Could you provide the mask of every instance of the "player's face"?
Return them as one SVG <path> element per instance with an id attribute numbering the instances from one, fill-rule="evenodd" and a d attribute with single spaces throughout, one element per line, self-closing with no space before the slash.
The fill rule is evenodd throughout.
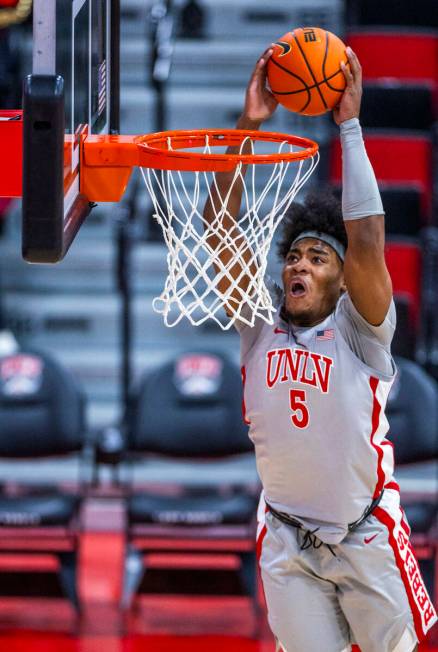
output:
<path id="1" fill-rule="evenodd" d="M 328 245 L 317 239 L 311 238 L 305 238 L 297 243 L 288 253 L 284 264 L 282 276 L 285 298 L 285 309 L 292 322 L 299 326 L 312 326 L 322 321 L 332 312 L 341 293 L 345 288 L 342 263 L 333 249 Z"/>

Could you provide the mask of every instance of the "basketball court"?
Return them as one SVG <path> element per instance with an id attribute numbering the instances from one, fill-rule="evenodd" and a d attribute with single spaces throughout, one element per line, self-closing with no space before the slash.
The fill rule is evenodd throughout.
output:
<path id="1" fill-rule="evenodd" d="M 123 541 L 112 533 L 84 535 L 81 590 L 85 603 L 85 610 L 79 626 L 69 605 L 47 600 L 32 599 L 32 606 L 21 600 L 0 601 L 0 644 L 12 652 L 22 652 L 31 649 L 37 652 L 137 652 L 148 650 L 152 652 L 204 652 L 208 650 L 212 652 L 273 652 L 275 647 L 266 623 L 262 623 L 259 636 L 254 640 L 252 616 L 246 600 L 238 598 L 182 598 L 167 596 L 142 598 L 128 617 L 122 617 L 118 604 Z M 435 652 L 437 648 L 425 645 L 419 648 L 420 652 Z M 353 652 L 359 652 L 359 648 L 353 648 Z"/>
<path id="2" fill-rule="evenodd" d="M 225 332 L 238 318 L 253 326 L 256 315 L 269 323 L 274 309 L 264 289 L 265 259 L 245 296 L 253 312 L 249 319 L 236 311 L 224 318 L 222 307 L 232 297 L 233 283 L 221 303 L 211 279 L 211 249 L 209 239 L 221 234 L 220 217 L 226 212 L 228 198 L 222 197 L 212 174 L 229 171 L 234 183 L 245 186 L 245 205 L 239 225 L 253 248 L 252 259 L 241 243 L 236 245 L 230 265 L 219 272 L 227 279 L 235 259 L 252 265 L 263 250 L 266 258 L 278 222 L 315 170 L 319 160 L 318 144 L 310 138 L 289 136 L 272 132 L 264 134 L 223 129 L 166 132 L 162 134 L 120 134 L 120 0 L 34 0 L 32 70 L 24 81 L 23 110 L 0 110 L 0 137 L 11 155 L 0 157 L 0 196 L 22 198 L 22 258 L 33 266 L 61 262 L 97 204 L 114 205 L 122 200 L 134 174 L 143 182 L 169 251 L 167 283 L 153 305 L 168 327 L 177 326 L 183 317 L 198 327 L 208 319 Z M 0 645 L 9 652 L 139 652 L 144 649 L 153 652 L 223 652 L 274 652 L 275 644 L 267 624 L 262 591 L 258 583 L 259 612 L 255 614 L 249 597 L 214 595 L 208 597 L 167 595 L 137 596 L 131 609 L 121 609 L 126 542 L 122 527 L 112 527 L 111 505 L 124 503 L 118 486 L 105 497 L 105 486 L 90 497 L 102 507 L 107 527 L 89 527 L 80 532 L 79 592 L 83 610 L 79 615 L 66 601 L 38 597 L 27 600 L 22 597 L 0 598 Z M 35 552 L 32 566 L 41 572 L 57 569 L 49 554 Z M 27 564 L 11 551 L 0 563 L 6 569 Z M 202 209 L 207 201 L 213 208 L 211 231 L 205 237 L 206 221 Z M 187 568 L 199 562 L 192 550 L 177 558 Z M 427 644 L 419 647 L 420 652 L 438 652 L 437 648 Z M 235 147 L 234 154 L 225 154 L 226 147 Z M 246 165 L 251 169 L 244 180 Z M 103 505 L 106 497 L 111 507 Z"/>

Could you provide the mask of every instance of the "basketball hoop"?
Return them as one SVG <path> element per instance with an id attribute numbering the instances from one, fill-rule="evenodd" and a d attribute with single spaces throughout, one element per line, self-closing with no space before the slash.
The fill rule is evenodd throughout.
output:
<path id="1" fill-rule="evenodd" d="M 319 160 L 318 145 L 309 139 L 277 133 L 240 130 L 197 130 L 164 132 L 140 136 L 96 135 L 82 134 L 80 138 L 80 196 L 83 202 L 118 201 L 123 194 L 134 166 L 139 166 L 154 207 L 154 216 L 160 225 L 168 248 L 168 274 L 163 291 L 153 302 L 154 310 L 162 314 L 166 325 L 172 328 L 185 316 L 194 325 L 199 325 L 211 318 L 225 331 L 237 322 L 253 326 L 257 317 L 273 324 L 274 307 L 264 280 L 270 246 L 277 227 L 296 195 L 313 172 Z M 18 178 L 21 187 L 21 166 L 18 158 L 14 163 L 12 175 L 7 173 L 2 187 L 8 196 L 21 195 L 20 188 L 14 188 L 11 180 Z M 21 137 L 22 121 L 18 121 L 17 134 L 11 129 L 15 124 L 10 118 L 0 123 L 7 126 L 7 137 Z M 232 193 L 237 184 L 242 211 L 236 218 L 238 207 L 228 210 L 230 198 L 236 203 L 236 198 Z M 216 153 L 214 147 L 234 147 L 237 153 Z M 208 217 L 202 214 L 206 205 L 210 207 Z M 255 151 L 261 144 L 264 152 Z M 228 318 L 224 323 L 224 307 Z"/>
<path id="2" fill-rule="evenodd" d="M 197 131 L 164 132 L 143 137 L 137 141 L 142 176 L 154 206 L 154 216 L 161 227 L 168 250 L 168 275 L 162 294 L 153 301 L 154 310 L 163 315 L 165 324 L 172 328 L 185 316 L 194 325 L 199 325 L 212 318 L 223 330 L 228 330 L 236 321 L 253 326 L 257 317 L 273 324 L 274 306 L 264 282 L 268 254 L 275 230 L 298 192 L 314 171 L 319 159 L 318 145 L 309 139 L 269 132 L 234 130 L 203 130 Z M 234 220 L 227 207 L 235 184 L 241 184 L 243 206 L 239 217 Z M 233 219 L 242 237 L 233 240 L 222 226 L 224 217 Z M 217 172 L 228 172 L 232 174 L 226 193 L 222 196 L 218 186 Z M 224 154 L 213 152 L 216 146 L 239 146 L 238 154 Z M 239 287 L 239 279 L 250 269 L 255 269 L 245 292 Z M 208 199 L 215 216 L 207 221 L 202 213 Z M 256 153 L 255 147 L 261 143 L 275 149 L 273 153 Z M 239 278 L 233 279 L 230 269 L 238 263 L 243 267 Z M 229 300 L 238 287 L 241 299 L 235 307 Z M 232 255 L 227 266 L 220 260 L 224 248 Z M 214 249 L 209 245 L 212 236 L 220 240 L 222 246 Z M 218 283 L 225 278 L 229 285 L 225 292 L 218 290 Z M 201 148 L 199 152 L 180 151 L 188 148 Z M 223 306 L 227 306 L 227 319 L 224 324 Z M 242 152 L 249 144 L 251 153 Z"/>

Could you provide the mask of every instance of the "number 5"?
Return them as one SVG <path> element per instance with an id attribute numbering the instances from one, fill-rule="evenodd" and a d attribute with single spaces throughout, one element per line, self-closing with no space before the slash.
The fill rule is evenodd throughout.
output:
<path id="1" fill-rule="evenodd" d="M 306 395 L 305 390 L 292 389 L 290 392 L 290 407 L 293 413 L 291 416 L 292 423 L 297 427 L 303 429 L 307 427 L 309 422 L 309 414 L 307 406 L 305 402 L 306 400 Z M 299 413 L 299 417 L 297 413 Z"/>

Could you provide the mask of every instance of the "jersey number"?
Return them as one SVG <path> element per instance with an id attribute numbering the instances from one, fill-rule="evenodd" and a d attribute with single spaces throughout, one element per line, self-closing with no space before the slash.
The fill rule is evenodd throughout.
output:
<path id="1" fill-rule="evenodd" d="M 306 403 L 306 395 L 305 390 L 292 389 L 290 392 L 290 407 L 293 413 L 291 416 L 292 423 L 299 428 L 307 428 L 309 421 L 309 414 L 308 409 Z"/>

